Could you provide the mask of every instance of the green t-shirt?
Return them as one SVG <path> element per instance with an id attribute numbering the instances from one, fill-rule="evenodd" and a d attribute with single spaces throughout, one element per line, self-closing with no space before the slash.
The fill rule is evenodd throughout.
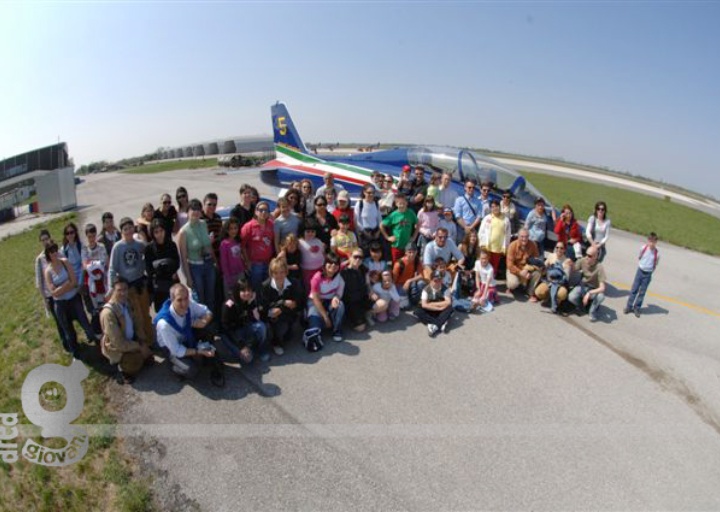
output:
<path id="1" fill-rule="evenodd" d="M 404 249 L 409 242 L 417 223 L 417 216 L 412 210 L 408 209 L 404 213 L 396 209 L 383 220 L 383 224 L 386 228 L 390 228 L 392 236 L 396 237 L 395 241 L 391 244 L 393 248 Z"/>

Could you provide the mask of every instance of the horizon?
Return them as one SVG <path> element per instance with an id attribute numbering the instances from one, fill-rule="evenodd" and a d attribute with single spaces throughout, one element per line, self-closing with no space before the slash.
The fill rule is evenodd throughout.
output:
<path id="1" fill-rule="evenodd" d="M 57 4 L 15 2 L 0 4 L 0 26 L 5 36 L 0 51 L 8 78 L 0 109 L 5 113 L 0 131 L 0 160 L 64 139 L 77 167 L 97 160 L 115 161 L 197 141 L 221 139 L 228 133 L 269 134 L 269 107 L 277 100 L 285 101 L 304 141 L 358 141 L 470 147 L 584 164 L 642 177 L 720 198 L 720 175 L 713 150 L 720 137 L 720 101 L 717 91 L 720 67 L 713 53 L 720 43 L 715 27 L 720 19 L 720 4 L 701 2 L 670 4 L 624 3 L 618 4 L 415 2 L 332 4 L 179 3 Z"/>

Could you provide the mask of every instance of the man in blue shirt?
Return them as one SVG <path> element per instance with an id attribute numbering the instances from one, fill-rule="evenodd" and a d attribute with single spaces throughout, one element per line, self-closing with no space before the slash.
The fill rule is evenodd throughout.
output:
<path id="1" fill-rule="evenodd" d="M 467 180 L 465 184 L 465 194 L 457 198 L 454 205 L 454 212 L 457 222 L 463 229 L 465 234 L 477 230 L 482 219 L 483 206 L 480 200 L 474 197 L 475 185 L 473 181 Z"/>

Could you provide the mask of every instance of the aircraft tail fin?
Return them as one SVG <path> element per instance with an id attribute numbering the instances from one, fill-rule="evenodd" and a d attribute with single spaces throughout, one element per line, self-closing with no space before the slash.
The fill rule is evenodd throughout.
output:
<path id="1" fill-rule="evenodd" d="M 278 102 L 271 107 L 271 112 L 274 141 L 275 144 L 279 144 L 293 148 L 303 153 L 309 153 L 298 133 L 287 109 L 284 103 Z"/>

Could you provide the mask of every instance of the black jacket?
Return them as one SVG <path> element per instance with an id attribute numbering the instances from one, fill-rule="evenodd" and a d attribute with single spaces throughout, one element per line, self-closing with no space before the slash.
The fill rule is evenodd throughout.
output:
<path id="1" fill-rule="evenodd" d="M 266 322 L 274 321 L 268 317 L 270 309 L 279 307 L 283 313 L 278 319 L 294 320 L 304 309 L 306 304 L 306 298 L 301 284 L 296 279 L 288 278 L 290 285 L 286 287 L 281 291 L 277 290 L 271 286 L 271 277 L 262 284 L 259 296 L 259 301 L 261 305 L 261 315 Z M 295 301 L 297 305 L 295 309 L 289 309 L 282 303 L 286 300 L 291 300 Z"/>

